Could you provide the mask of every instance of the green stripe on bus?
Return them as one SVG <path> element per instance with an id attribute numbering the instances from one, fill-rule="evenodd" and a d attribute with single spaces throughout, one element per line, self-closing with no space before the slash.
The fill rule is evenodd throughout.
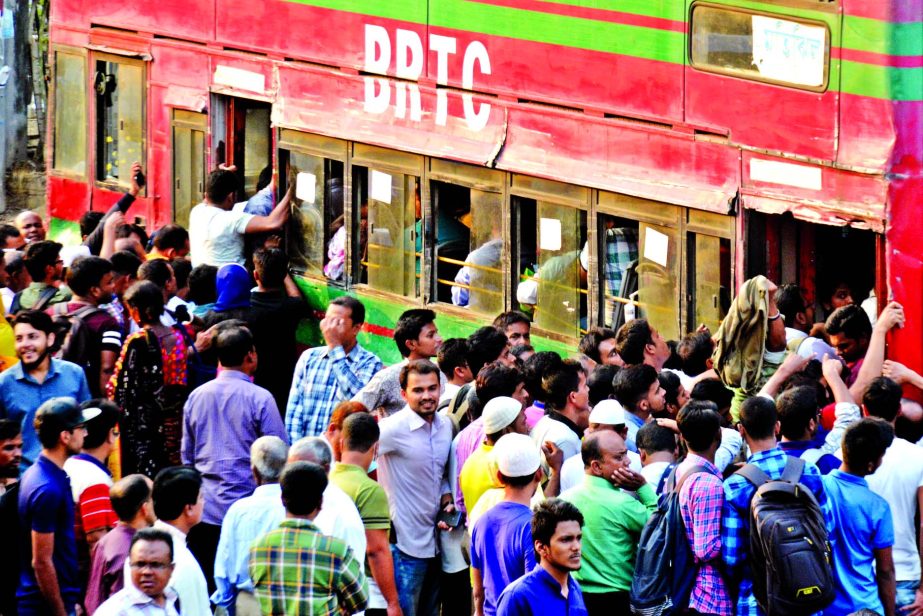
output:
<path id="1" fill-rule="evenodd" d="M 923 22 L 893 23 L 864 18 L 845 16 L 844 21 L 842 47 L 856 50 L 896 56 L 923 56 Z"/>
<path id="2" fill-rule="evenodd" d="M 621 13 L 626 13 L 685 22 L 685 9 L 682 3 L 666 1 L 634 0 L 554 0 L 551 4 L 562 5 L 593 9 L 604 10 Z M 478 0 L 470 0 L 470 4 L 479 4 Z M 542 3 L 547 0 L 538 0 Z"/>
<path id="3" fill-rule="evenodd" d="M 898 101 L 923 101 L 923 68 L 890 68 L 842 60 L 841 91 L 844 93 Z"/>
<path id="4" fill-rule="evenodd" d="M 426 24 L 427 18 L 427 5 L 417 0 L 390 0 L 386 1 L 376 0 L 286 0 L 286 1 L 334 10 L 377 17 L 421 24 Z"/>

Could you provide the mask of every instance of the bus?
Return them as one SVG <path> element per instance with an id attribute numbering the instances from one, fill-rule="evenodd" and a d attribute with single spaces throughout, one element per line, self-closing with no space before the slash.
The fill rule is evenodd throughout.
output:
<path id="1" fill-rule="evenodd" d="M 923 0 L 262 0 L 245 4 L 230 0 L 150 1 L 54 0 L 50 17 L 52 84 L 48 132 L 48 219 L 54 237 L 77 235 L 76 219 L 89 210 L 105 210 L 128 188 L 130 163 L 140 159 L 148 171 L 148 185 L 128 216 L 153 230 L 171 221 L 184 222 L 202 194 L 208 171 L 233 163 L 250 198 L 264 169 L 276 169 L 278 195 L 295 183 L 292 219 L 284 237 L 299 285 L 316 312 L 341 293 L 361 297 L 369 315 L 359 340 L 389 363 L 400 359 L 391 337 L 396 318 L 410 306 L 436 309 L 443 337 L 465 336 L 506 309 L 529 311 L 536 348 L 572 352 L 584 330 L 644 316 L 670 340 L 705 324 L 715 332 L 739 283 L 756 274 L 800 286 L 818 322 L 830 311 L 830 293 L 845 286 L 874 313 L 892 298 L 904 304 L 908 324 L 889 338 L 889 356 L 923 371 L 923 251 L 919 218 L 923 201 Z M 298 337 L 305 345 L 320 341 L 316 322 L 304 322 Z"/>

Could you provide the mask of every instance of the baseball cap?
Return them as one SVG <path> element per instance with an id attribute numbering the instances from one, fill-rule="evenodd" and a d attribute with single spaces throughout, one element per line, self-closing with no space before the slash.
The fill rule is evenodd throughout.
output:
<path id="1" fill-rule="evenodd" d="M 493 450 L 498 470 L 507 477 L 522 477 L 534 474 L 541 464 L 541 456 L 538 448 L 529 436 L 515 433 L 505 435 L 498 440 Z"/>
<path id="2" fill-rule="evenodd" d="M 41 405 L 36 412 L 34 423 L 37 431 L 43 425 L 53 423 L 62 430 L 71 430 L 100 415 L 101 409 L 93 407 L 82 410 L 74 398 L 66 397 L 56 397 L 50 399 Z"/>
<path id="3" fill-rule="evenodd" d="M 504 396 L 499 396 L 488 401 L 484 406 L 482 413 L 482 420 L 485 434 L 495 434 L 513 423 L 522 410 L 522 404 L 518 401 L 510 397 Z"/>
<path id="4" fill-rule="evenodd" d="M 625 413 L 623 407 L 617 400 L 611 399 L 606 399 L 599 402 L 592 410 L 589 416 L 589 422 L 592 424 L 615 425 L 620 425 L 625 424 Z"/>

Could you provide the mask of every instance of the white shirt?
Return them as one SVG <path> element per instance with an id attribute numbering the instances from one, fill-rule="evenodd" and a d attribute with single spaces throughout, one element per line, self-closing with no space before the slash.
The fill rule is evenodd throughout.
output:
<path id="1" fill-rule="evenodd" d="M 916 530 L 914 520 L 917 507 L 917 491 L 923 484 L 923 449 L 901 438 L 895 438 L 883 457 L 882 465 L 872 475 L 865 477 L 870 489 L 884 498 L 890 505 L 892 514 L 895 540 L 892 550 L 897 581 L 919 581 L 921 574 L 921 567 L 916 538 Z"/>
<path id="2" fill-rule="evenodd" d="M 244 253 L 244 235 L 248 224 L 254 216 L 243 212 L 227 211 L 204 202 L 194 206 L 190 213 L 189 228 L 191 255 L 193 267 L 203 264 L 212 265 L 218 267 L 231 263 L 245 264 Z"/>
<path id="3" fill-rule="evenodd" d="M 70 480 L 73 498 L 75 503 L 80 504 L 80 497 L 86 489 L 93 486 L 103 484 L 111 487 L 113 483 L 111 475 L 105 471 L 100 464 L 95 464 L 91 461 L 76 457 L 70 457 L 66 460 L 63 468 Z"/>
<path id="4" fill-rule="evenodd" d="M 445 382 L 443 385 L 443 392 L 440 398 L 440 402 L 447 400 L 451 400 L 452 398 L 457 392 L 461 387 L 450 382 Z"/>
<path id="5" fill-rule="evenodd" d="M 663 461 L 658 462 L 653 462 L 642 467 L 640 474 L 645 478 L 647 482 L 656 492 L 664 472 L 670 463 Z"/>
<path id="6" fill-rule="evenodd" d="M 560 488 L 561 493 L 582 483 L 585 472 L 585 467 L 580 454 L 565 459 L 561 469 Z M 626 451 L 630 462 L 629 467 L 632 471 L 642 473 L 642 466 L 639 454 L 631 451 Z M 651 487 L 656 488 L 656 484 Z"/>
<path id="7" fill-rule="evenodd" d="M 546 415 L 541 418 L 533 428 L 530 434 L 530 436 L 540 449 L 546 441 L 552 441 L 563 453 L 565 459 L 580 454 L 581 442 L 580 437 L 570 428 L 565 424 Z"/>
<path id="8" fill-rule="evenodd" d="M 158 606 L 153 599 L 131 585 L 126 585 L 124 588 L 109 598 L 94 611 L 94 616 L 179 616 L 175 603 L 177 599 L 177 593 L 168 586 L 164 591 L 165 601 L 163 606 Z M 184 615 L 187 613 L 184 608 Z"/>
<path id="9" fill-rule="evenodd" d="M 367 542 L 364 525 L 355 503 L 340 487 L 329 481 L 323 495 L 323 502 L 320 511 L 313 522 L 323 533 L 343 540 L 353 551 L 359 562 L 364 562 L 367 548 Z"/>

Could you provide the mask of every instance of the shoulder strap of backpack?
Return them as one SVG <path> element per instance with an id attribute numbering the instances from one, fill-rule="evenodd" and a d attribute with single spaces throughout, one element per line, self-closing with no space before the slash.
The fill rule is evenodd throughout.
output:
<path id="1" fill-rule="evenodd" d="M 707 473 L 711 472 L 708 468 L 703 465 L 697 465 L 692 467 L 681 477 L 679 481 L 676 485 L 675 490 L 677 491 L 681 490 L 682 487 L 686 480 L 690 478 L 694 475 L 700 473 Z"/>
<path id="2" fill-rule="evenodd" d="M 670 486 L 672 492 L 672 487 L 675 483 L 675 471 L 678 465 L 676 462 L 668 464 L 663 471 L 657 486 L 656 491 L 657 494 L 661 494 L 665 493 L 665 488 L 667 485 L 668 480 L 670 480 L 669 486 Z"/>
<path id="3" fill-rule="evenodd" d="M 21 299 L 22 291 L 20 291 L 15 293 L 10 306 L 9 314 L 15 315 L 20 310 L 21 306 Z"/>
<path id="4" fill-rule="evenodd" d="M 754 464 L 748 463 L 734 473 L 742 476 L 757 488 L 771 480 L 767 474 Z"/>
<path id="5" fill-rule="evenodd" d="M 41 293 L 36 302 L 31 309 L 40 311 L 45 309 L 57 292 L 57 288 L 53 286 L 47 286 Z"/>
<path id="6" fill-rule="evenodd" d="M 805 462 L 803 459 L 790 456 L 787 456 L 786 464 L 781 477 L 782 480 L 793 484 L 798 483 L 803 473 Z"/>

